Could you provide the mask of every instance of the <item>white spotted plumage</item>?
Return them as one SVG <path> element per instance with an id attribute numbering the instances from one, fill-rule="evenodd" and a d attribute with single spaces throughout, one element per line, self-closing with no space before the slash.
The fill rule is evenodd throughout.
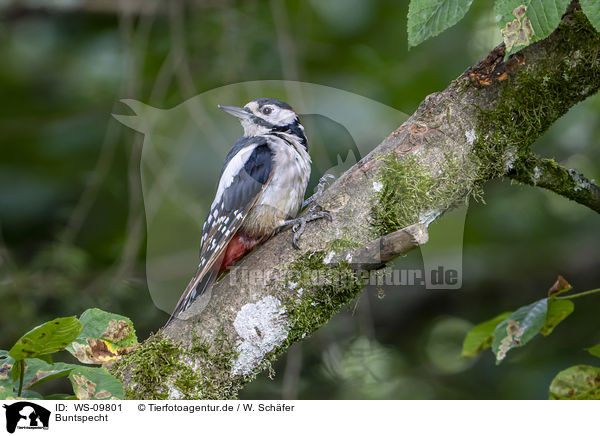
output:
<path id="1" fill-rule="evenodd" d="M 220 107 L 225 111 L 240 118 L 245 134 L 229 151 L 222 169 L 215 197 L 203 227 L 200 252 L 200 263 L 194 276 L 184 291 L 167 324 L 185 310 L 217 279 L 227 255 L 228 244 L 236 237 L 250 248 L 271 236 L 287 219 L 294 218 L 301 207 L 310 176 L 311 160 L 307 150 L 308 144 L 302 127 L 295 112 L 284 102 L 273 99 L 258 99 L 248 103 L 244 108 Z"/>

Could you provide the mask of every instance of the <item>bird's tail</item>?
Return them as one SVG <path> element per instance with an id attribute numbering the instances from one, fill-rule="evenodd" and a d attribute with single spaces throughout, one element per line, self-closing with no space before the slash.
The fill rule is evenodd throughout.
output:
<path id="1" fill-rule="evenodd" d="M 207 271 L 198 281 L 198 276 L 194 276 L 182 294 L 171 315 L 167 322 L 165 323 L 164 327 L 166 327 L 181 313 L 190 307 L 192 303 L 206 291 L 215 281 L 218 276 L 218 271 L 214 268 Z"/>

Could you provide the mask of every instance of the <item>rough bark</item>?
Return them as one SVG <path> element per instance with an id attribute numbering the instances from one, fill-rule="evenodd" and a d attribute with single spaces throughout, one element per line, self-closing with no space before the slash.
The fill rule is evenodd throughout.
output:
<path id="1" fill-rule="evenodd" d="M 512 179 L 522 183 L 545 188 L 588 207 L 596 212 L 600 213 L 600 188 L 596 185 L 594 180 L 590 180 L 580 173 L 573 169 L 567 169 L 560 165 L 552 159 L 542 158 L 533 154 L 521 157 L 515 164 L 514 168 L 506 175 Z"/>
<path id="2" fill-rule="evenodd" d="M 251 254 L 213 287 L 211 295 L 197 302 L 178 320 L 119 362 L 114 371 L 124 380 L 129 398 L 229 398 L 288 347 L 325 323 L 345 304 L 359 294 L 362 287 L 360 269 L 378 268 L 399 254 L 426 242 L 428 225 L 440 215 L 473 195 L 479 196 L 486 181 L 514 171 L 516 163 L 529 154 L 529 146 L 558 118 L 578 102 L 595 93 L 600 85 L 599 37 L 580 11 L 572 10 L 565 15 L 559 28 L 547 39 L 531 45 L 504 62 L 504 46 L 499 46 L 478 64 L 468 69 L 442 92 L 430 94 L 408 120 L 326 190 L 319 203 L 334 216 L 331 222 L 323 220 L 310 223 L 300 241 L 301 250 L 292 249 L 290 230 L 280 233 Z M 528 171 L 524 165 L 518 171 Z"/>

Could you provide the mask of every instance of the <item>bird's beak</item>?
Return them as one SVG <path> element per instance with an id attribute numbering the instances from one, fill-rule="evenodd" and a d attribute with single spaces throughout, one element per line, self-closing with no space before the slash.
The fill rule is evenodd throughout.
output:
<path id="1" fill-rule="evenodd" d="M 244 109 L 239 107 L 231 106 L 218 105 L 219 108 L 225 112 L 236 117 L 240 119 L 245 119 L 249 118 L 252 114 Z"/>

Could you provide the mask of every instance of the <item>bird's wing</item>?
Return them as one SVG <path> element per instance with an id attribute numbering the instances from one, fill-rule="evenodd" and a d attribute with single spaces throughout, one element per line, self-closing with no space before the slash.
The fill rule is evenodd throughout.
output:
<path id="1" fill-rule="evenodd" d="M 194 276 L 184 291 L 173 312 L 167 324 L 178 314 L 187 309 L 192 303 L 217 277 L 222 259 L 222 255 L 231 239 L 239 229 L 248 213 L 271 180 L 273 165 L 273 153 L 264 138 L 255 137 L 253 138 L 242 138 L 232 149 L 227 157 L 221 173 L 216 195 L 204 224 L 202 234 L 200 253 L 200 263 Z"/>

